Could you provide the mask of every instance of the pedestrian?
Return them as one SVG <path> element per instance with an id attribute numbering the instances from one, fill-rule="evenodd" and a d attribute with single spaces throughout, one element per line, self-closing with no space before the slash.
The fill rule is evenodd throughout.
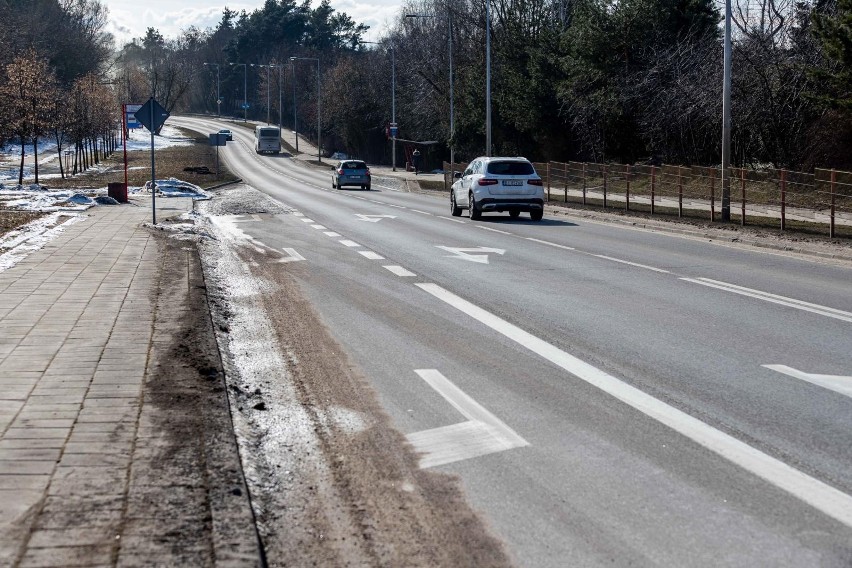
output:
<path id="1" fill-rule="evenodd" d="M 421 156 L 419 149 L 415 149 L 412 155 L 412 162 L 415 173 L 416 176 L 419 171 Z"/>

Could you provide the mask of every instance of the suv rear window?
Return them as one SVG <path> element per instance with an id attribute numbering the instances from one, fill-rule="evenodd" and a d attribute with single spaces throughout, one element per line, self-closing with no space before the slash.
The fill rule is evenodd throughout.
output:
<path id="1" fill-rule="evenodd" d="M 363 162 L 353 161 L 349 161 L 342 164 L 342 169 L 366 169 L 366 164 Z"/>
<path id="2" fill-rule="evenodd" d="M 534 168 L 529 162 L 507 161 L 497 161 L 488 164 L 487 171 L 489 174 L 500 175 L 531 175 L 535 174 Z"/>

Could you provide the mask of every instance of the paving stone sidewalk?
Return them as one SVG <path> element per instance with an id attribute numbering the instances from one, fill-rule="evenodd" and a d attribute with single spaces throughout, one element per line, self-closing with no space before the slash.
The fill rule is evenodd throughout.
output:
<path id="1" fill-rule="evenodd" d="M 219 457 L 196 438 L 177 448 L 165 438 L 163 408 L 151 402 L 152 355 L 158 344 L 168 348 L 170 329 L 159 329 L 156 311 L 169 312 L 169 297 L 157 293 L 163 278 L 157 239 L 141 224 L 151 219 L 150 200 L 140 199 L 130 204 L 90 209 L 85 220 L 69 225 L 61 236 L 0 275 L 0 566 L 257 565 L 258 549 L 232 432 L 215 432 L 210 442 L 225 448 Z M 191 209 L 189 199 L 166 199 L 158 211 L 158 221 Z M 226 402 L 218 408 L 220 427 L 230 429 Z M 190 288 L 186 275 L 176 274 L 170 284 Z M 229 527 L 222 529 L 221 509 L 230 510 Z"/>

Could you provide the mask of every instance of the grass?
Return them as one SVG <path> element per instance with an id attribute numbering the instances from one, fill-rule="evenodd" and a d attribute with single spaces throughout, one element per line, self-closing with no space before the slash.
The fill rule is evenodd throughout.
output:
<path id="1" fill-rule="evenodd" d="M 208 137 L 197 132 L 183 131 L 186 136 L 194 139 L 193 145 L 156 149 L 155 156 L 156 175 L 158 179 L 177 178 L 204 188 L 239 179 L 228 170 L 220 159 L 220 176 L 215 176 L 216 166 L 215 148 L 210 146 Z M 90 171 L 64 179 L 49 179 L 45 185 L 52 189 L 76 189 L 104 187 L 110 182 L 124 182 L 123 152 L 119 149 L 109 157 L 101 161 L 101 166 L 107 166 L 103 171 Z M 130 186 L 141 186 L 150 179 L 151 151 L 133 151 L 127 153 L 129 168 L 136 167 L 141 169 L 128 169 L 128 182 Z M 205 174 L 182 171 L 186 167 L 199 167 L 206 166 L 213 173 Z"/>
<path id="2" fill-rule="evenodd" d="M 20 211 L 0 208 L 0 236 L 4 235 L 9 232 L 18 228 L 45 215 L 45 213 L 28 211 Z"/>

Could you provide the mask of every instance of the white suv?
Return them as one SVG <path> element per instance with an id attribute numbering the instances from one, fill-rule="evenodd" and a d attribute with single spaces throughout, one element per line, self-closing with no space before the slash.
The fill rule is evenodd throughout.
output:
<path id="1" fill-rule="evenodd" d="M 467 209 L 471 219 L 475 220 L 480 218 L 482 211 L 508 211 L 511 217 L 518 217 L 521 211 L 529 212 L 532 221 L 542 220 L 544 204 L 544 191 L 542 181 L 529 161 L 520 157 L 479 157 L 470 163 L 464 172 L 455 174 L 456 181 L 452 184 L 451 195 L 451 212 L 453 216 L 460 216 L 463 209 Z"/>

